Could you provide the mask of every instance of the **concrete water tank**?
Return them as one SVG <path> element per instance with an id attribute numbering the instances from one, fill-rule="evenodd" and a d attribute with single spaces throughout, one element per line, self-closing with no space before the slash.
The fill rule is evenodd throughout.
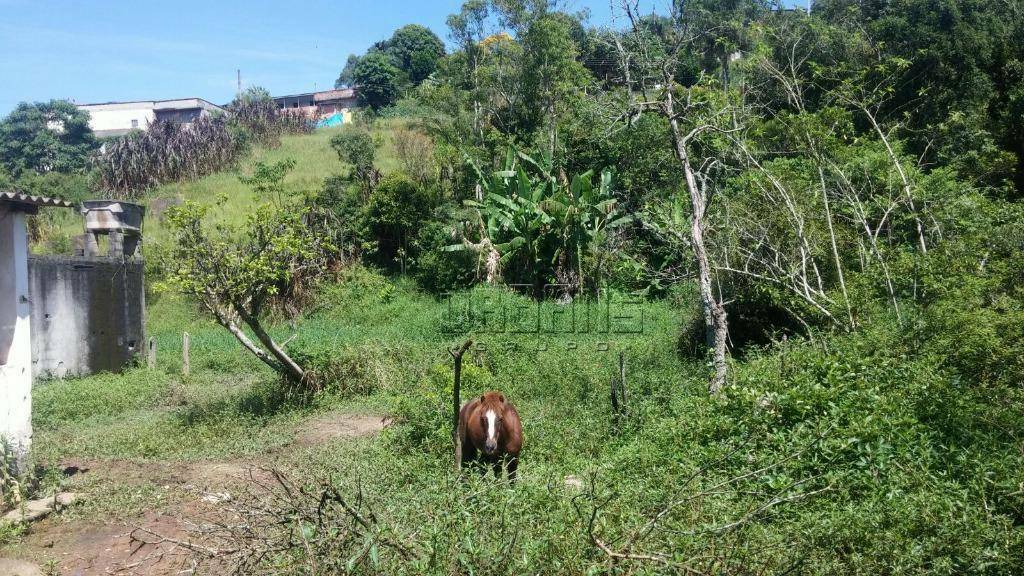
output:
<path id="1" fill-rule="evenodd" d="M 97 256 L 99 251 L 99 235 L 107 235 L 110 240 L 107 255 L 113 257 L 133 257 L 137 255 L 141 240 L 141 231 L 146 207 L 141 205 L 117 200 L 91 200 L 82 202 L 81 211 L 85 220 L 85 233 L 81 238 L 81 249 L 75 253 L 86 256 Z"/>
<path id="2" fill-rule="evenodd" d="M 108 233 L 112 231 L 116 231 L 129 235 L 140 235 L 145 211 L 145 207 L 141 205 L 117 200 L 92 200 L 82 202 L 82 212 L 85 218 L 85 225 L 86 231 L 96 233 Z"/>

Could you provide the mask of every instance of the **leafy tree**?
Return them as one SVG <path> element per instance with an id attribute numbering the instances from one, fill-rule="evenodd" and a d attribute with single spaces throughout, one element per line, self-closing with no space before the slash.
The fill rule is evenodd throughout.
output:
<path id="1" fill-rule="evenodd" d="M 168 273 L 166 284 L 196 298 L 207 312 L 239 341 L 243 347 L 283 376 L 295 383 L 310 384 L 307 373 L 268 332 L 263 324 L 263 317 L 269 301 L 294 279 L 323 267 L 325 255 L 333 249 L 316 227 L 307 225 L 300 207 L 285 191 L 282 179 L 294 166 L 294 160 L 286 160 L 272 165 L 258 163 L 253 176 L 244 180 L 263 196 L 275 198 L 278 202 L 265 202 L 252 211 L 243 225 L 237 227 L 219 223 L 211 223 L 209 217 L 211 206 L 190 202 L 169 210 L 167 220 L 174 239 L 164 261 Z M 256 343 L 241 328 L 246 325 L 256 337 Z M 228 200 L 223 195 L 214 206 L 223 206 Z"/>
<path id="2" fill-rule="evenodd" d="M 359 56 L 354 54 L 350 54 L 347 59 L 344 67 L 335 83 L 335 88 L 349 88 L 353 86 L 355 82 L 354 77 L 355 70 L 360 60 Z"/>
<path id="3" fill-rule="evenodd" d="M 487 137 L 487 132 L 496 132 L 505 137 L 528 137 L 537 123 L 538 111 L 526 103 L 524 86 L 522 78 L 523 46 L 508 34 L 500 33 L 485 38 L 480 45 L 480 56 L 476 78 L 476 89 L 473 93 L 475 131 L 482 139 Z M 494 149 L 496 154 L 505 148 L 503 144 Z"/>
<path id="4" fill-rule="evenodd" d="M 359 60 L 352 72 L 353 83 L 359 88 L 357 93 L 360 104 L 367 106 L 376 111 L 386 107 L 394 103 L 399 95 L 401 83 L 401 72 L 392 62 L 391 58 L 382 52 L 370 52 Z"/>
<path id="5" fill-rule="evenodd" d="M 570 20 L 559 13 L 535 18 L 527 29 L 523 39 L 524 55 L 523 81 L 526 93 L 526 105 L 533 110 L 540 111 L 546 116 L 548 132 L 548 154 L 554 156 L 557 140 L 557 125 L 559 116 L 576 95 L 580 94 L 580 88 L 593 82 L 589 72 L 576 60 L 579 50 L 571 35 Z"/>
<path id="6" fill-rule="evenodd" d="M 815 3 L 815 14 L 829 29 L 847 35 L 847 44 L 863 43 L 870 49 L 863 53 L 871 59 L 865 62 L 853 61 L 830 45 L 813 56 L 814 64 L 824 69 L 837 65 L 853 70 L 899 58 L 908 63 L 891 85 L 892 96 L 879 112 L 879 121 L 887 125 L 898 121 L 905 126 L 897 136 L 906 140 L 910 150 L 929 162 L 962 159 L 963 173 L 987 185 L 1003 189 L 1005 181 L 1014 180 L 1019 191 L 1024 185 L 1024 142 L 1009 103 L 1021 82 L 1014 69 L 1024 56 L 1020 32 L 1023 13 L 1019 2 L 988 2 L 984 0 L 898 0 L 890 2 L 854 2 L 850 0 L 823 0 Z M 1016 156 L 1008 162 L 994 149 L 994 145 Z"/>
<path id="7" fill-rule="evenodd" d="M 682 32 L 698 33 L 691 50 L 693 55 L 698 57 L 701 71 L 715 73 L 723 86 L 727 89 L 732 86 L 733 61 L 735 57 L 751 47 L 751 31 L 757 29 L 750 24 L 759 20 L 776 3 L 764 0 L 697 0 L 681 3 L 679 18 L 684 22 Z M 663 27 L 660 33 L 665 34 L 669 30 Z M 685 72 L 681 78 L 687 81 Z"/>
<path id="8" fill-rule="evenodd" d="M 49 172 L 72 172 L 84 170 L 89 155 L 98 148 L 98 143 L 89 125 L 89 115 L 67 100 L 52 100 L 44 103 L 22 103 L 0 122 L 0 164 L 12 175 L 16 177 L 26 172 L 44 173 Z"/>
<path id="9" fill-rule="evenodd" d="M 390 38 L 379 45 L 379 49 L 393 58 L 396 66 L 405 73 L 413 84 L 418 84 L 428 77 L 437 68 L 437 63 L 445 54 L 445 48 L 443 42 L 429 29 L 420 25 L 410 24 L 396 30 Z"/>
<path id="10" fill-rule="evenodd" d="M 589 29 L 587 33 L 586 41 L 581 47 L 580 59 L 582 64 L 589 70 L 594 77 L 606 86 L 611 86 L 618 79 L 620 68 L 615 42 L 620 33 L 605 29 Z"/>
<path id="11" fill-rule="evenodd" d="M 450 35 L 461 48 L 460 56 L 465 59 L 465 66 L 453 66 L 452 70 L 463 72 L 456 79 L 459 88 L 467 90 L 472 104 L 472 136 L 479 138 L 481 129 L 482 104 L 480 97 L 480 76 L 479 71 L 483 54 L 483 40 L 488 36 L 486 24 L 489 12 L 489 2 L 485 0 L 468 0 L 462 4 L 459 13 L 449 15 L 446 21 Z"/>

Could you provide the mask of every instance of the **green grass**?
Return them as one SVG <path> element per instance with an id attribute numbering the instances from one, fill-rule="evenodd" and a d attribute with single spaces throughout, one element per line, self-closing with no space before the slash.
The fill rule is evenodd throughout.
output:
<path id="1" fill-rule="evenodd" d="M 35 454 L 43 464 L 71 458 L 175 462 L 215 459 L 269 460 L 310 486 L 325 479 L 377 518 L 386 533 L 416 549 L 415 557 L 404 559 L 386 547 L 368 555 L 363 540 L 344 542 L 317 555 L 322 571 L 403 574 L 599 574 L 683 572 L 682 564 L 704 573 L 816 573 L 1014 574 L 1024 562 L 1024 451 L 1023 395 L 1019 387 L 971 383 L 946 367 L 947 350 L 928 348 L 908 325 L 880 318 L 855 333 L 752 350 L 733 363 L 729 390 L 720 399 L 707 396 L 708 365 L 679 356 L 677 338 L 695 308 L 689 299 L 645 302 L 642 334 L 540 334 L 490 331 L 453 322 L 448 305 L 418 291 L 411 282 L 355 268 L 319 288 L 311 306 L 293 327 L 281 322 L 271 330 L 294 351 L 330 376 L 324 392 L 310 399 L 282 393 L 275 374 L 245 353 L 227 332 L 201 315 L 192 302 L 168 293 L 148 297 L 147 332 L 158 340 L 158 369 L 39 383 L 35 393 Z M 465 358 L 463 400 L 490 388 L 504 390 L 522 413 L 526 439 L 519 483 L 512 487 L 471 475 L 460 483 L 451 470 L 450 415 L 451 360 L 446 349 L 470 336 L 478 345 Z M 378 438 L 283 451 L 308 417 L 328 411 L 372 411 L 390 413 L 397 422 Z M 257 152 L 254 160 L 295 157 L 299 162 L 287 185 L 302 189 L 343 168 L 327 145 L 330 131 L 286 139 L 278 150 Z M 233 199 L 225 218 L 241 218 L 255 200 L 230 173 L 161 188 L 155 194 L 207 201 L 224 191 Z M 87 515 L 144 508 L 161 494 L 157 486 L 115 484 L 89 487 L 110 500 L 94 499 L 74 513 Z M 667 555 L 671 568 L 656 562 L 612 561 L 590 540 L 590 518 L 597 536 L 616 549 L 669 502 L 679 502 L 629 552 Z M 620 350 L 628 361 L 629 415 L 618 425 L 610 412 L 608 390 Z M 306 548 L 298 546 L 262 567 L 269 573 L 301 573 Z M 480 287 L 465 297 L 502 300 L 515 309 L 533 304 L 519 296 Z M 180 376 L 181 335 L 192 335 L 192 374 Z M 147 237 L 160 241 L 159 220 L 147 221 Z M 582 490 L 565 484 L 570 475 L 584 482 Z M 785 501 L 762 509 L 774 497 Z M 559 309 L 545 302 L 544 314 Z"/>
<path id="2" fill-rule="evenodd" d="M 325 177 L 347 173 L 348 167 L 342 164 L 336 153 L 330 146 L 330 139 L 344 128 L 319 129 L 308 135 L 291 135 L 283 136 L 279 147 L 271 149 L 256 147 L 250 156 L 240 161 L 237 170 L 213 174 L 192 182 L 165 184 L 148 193 L 144 203 L 151 203 L 153 199 L 174 198 L 211 204 L 219 195 L 226 195 L 229 199 L 228 205 L 217 215 L 222 221 L 235 224 L 243 222 L 251 206 L 269 199 L 256 198 L 249 187 L 240 182 L 239 176 L 250 175 L 256 162 L 272 163 L 291 158 L 296 161 L 295 167 L 287 176 L 284 183 L 285 189 L 290 192 L 298 192 L 321 189 Z M 389 131 L 390 122 L 380 122 L 372 132 L 380 146 L 377 156 L 377 166 L 386 173 L 396 168 Z M 163 240 L 163 230 L 158 219 L 149 214 L 146 219 L 146 237 L 155 242 Z"/>
<path id="3" fill-rule="evenodd" d="M 460 486 L 451 473 L 449 417 L 451 365 L 445 349 L 467 335 L 445 333 L 447 306 L 401 282 L 358 270 L 318 291 L 317 306 L 298 321 L 292 348 L 341 366 L 325 392 L 307 402 L 281 395 L 271 371 L 243 355 L 239 347 L 220 327 L 198 320 L 190 304 L 166 295 L 151 303 L 148 328 L 160 343 L 159 369 L 42 383 L 36 388 L 36 455 L 47 462 L 72 457 L 166 462 L 240 458 L 256 461 L 273 449 L 273 462 L 305 480 L 329 479 L 347 495 L 361 493 L 384 527 L 417 546 L 420 560 L 408 561 L 382 551 L 378 560 L 386 573 L 488 573 L 499 558 L 502 573 L 580 573 L 611 568 L 587 538 L 587 513 L 600 501 L 599 531 L 609 542 L 623 537 L 679 494 L 690 494 L 692 502 L 664 518 L 659 529 L 643 540 L 644 550 L 678 554 L 678 560 L 728 552 L 732 569 L 763 564 L 775 571 L 802 557 L 806 573 L 1010 573 L 1021 559 L 1020 496 L 1007 496 L 1021 480 L 1022 456 L 1004 431 L 1021 429 L 1012 407 L 993 409 L 980 394 L 956 388 L 928 356 L 908 361 L 900 331 L 886 327 L 835 340 L 828 354 L 811 344 L 791 343 L 782 349 L 753 354 L 734 367 L 733 389 L 721 400 L 706 396 L 707 367 L 679 359 L 674 340 L 691 307 L 685 302 L 647 302 L 643 334 L 579 336 L 473 332 L 474 339 L 488 350 L 468 353 L 464 374 L 464 400 L 487 389 L 502 389 L 520 407 L 526 436 L 520 482 L 513 489 L 472 476 Z M 310 415 L 335 410 L 385 411 L 398 419 L 380 438 L 281 451 Z M 606 395 L 619 350 L 626 353 L 631 413 L 621 427 L 614 424 Z M 781 488 L 800 480 L 792 501 L 755 516 L 735 531 L 720 535 L 710 530 L 743 516 Z M 156 487 L 105 486 L 119 506 L 143 506 Z M 179 376 L 180 332 L 187 329 L 193 337 L 192 376 Z M 994 424 L 949 437 L 950 425 L 980 411 Z M 724 480 L 781 462 L 774 468 L 703 495 L 699 493 Z M 519 297 L 478 288 L 474 295 L 507 298 L 514 304 L 529 304 Z M 339 561 L 358 554 L 358 546 L 333 550 Z M 564 484 L 570 475 L 586 483 L 583 492 Z M 683 481 L 705 465 L 709 470 L 688 484 Z M 285 338 L 292 328 L 282 324 L 274 332 Z"/>

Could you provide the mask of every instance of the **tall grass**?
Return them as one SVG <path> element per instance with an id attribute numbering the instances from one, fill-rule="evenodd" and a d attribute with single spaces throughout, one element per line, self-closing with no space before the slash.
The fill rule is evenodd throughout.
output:
<path id="1" fill-rule="evenodd" d="M 145 191 L 160 183 L 195 179 L 219 171 L 232 164 L 243 149 L 242 144 L 231 132 L 227 120 L 221 117 L 202 116 L 190 124 L 167 121 L 153 121 L 145 131 L 134 132 L 107 144 L 97 163 L 102 187 L 123 199 L 136 199 Z"/>

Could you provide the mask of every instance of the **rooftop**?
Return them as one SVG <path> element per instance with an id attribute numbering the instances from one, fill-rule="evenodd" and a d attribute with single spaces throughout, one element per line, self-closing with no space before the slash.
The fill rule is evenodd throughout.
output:
<path id="1" fill-rule="evenodd" d="M 41 206 L 48 207 L 60 207 L 73 208 L 75 205 L 71 202 L 63 199 L 41 196 L 36 196 L 15 192 L 0 192 L 0 203 L 16 204 L 23 209 L 28 209 L 33 212 Z"/>
<path id="2" fill-rule="evenodd" d="M 355 90 L 351 88 L 341 89 L 311 92 L 283 95 L 274 97 L 274 99 L 293 98 L 297 97 L 312 96 L 315 101 L 327 101 L 331 100 L 355 98 Z"/>
<path id="3" fill-rule="evenodd" d="M 104 108 L 131 107 L 141 105 L 155 109 L 163 110 L 174 109 L 191 109 L 196 107 L 221 109 L 223 108 L 204 99 L 195 97 L 186 98 L 159 100 L 123 101 L 118 101 L 95 103 L 75 104 L 80 108 Z"/>

